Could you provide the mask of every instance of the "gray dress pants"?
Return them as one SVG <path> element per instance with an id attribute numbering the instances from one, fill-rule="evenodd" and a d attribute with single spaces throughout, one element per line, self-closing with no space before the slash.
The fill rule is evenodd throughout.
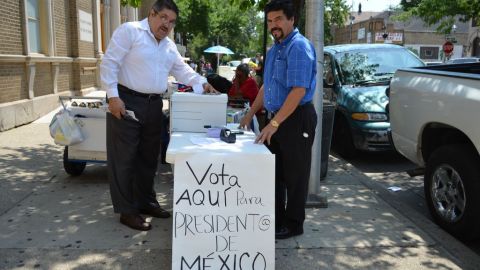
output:
<path id="1" fill-rule="evenodd" d="M 119 91 L 119 96 L 125 104 L 126 109 L 134 111 L 136 117 L 139 121 L 131 119 L 118 119 L 111 114 L 107 112 L 107 156 L 108 176 L 110 183 L 110 190 L 114 213 L 135 214 L 139 213 L 139 209 L 146 209 L 159 207 L 154 188 L 154 177 L 157 170 L 158 158 L 160 149 L 162 125 L 163 118 L 162 111 L 163 102 L 161 97 L 151 98 L 136 95 L 123 91 Z"/>

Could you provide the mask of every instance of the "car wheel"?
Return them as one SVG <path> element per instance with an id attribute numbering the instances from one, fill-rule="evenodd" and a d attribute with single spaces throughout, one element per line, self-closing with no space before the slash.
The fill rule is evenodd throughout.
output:
<path id="1" fill-rule="evenodd" d="M 356 156 L 357 151 L 354 145 L 352 133 L 347 121 L 344 117 L 340 116 L 341 117 L 335 117 L 333 132 L 332 137 L 332 147 L 336 153 L 345 158 L 352 158 Z"/>
<path id="2" fill-rule="evenodd" d="M 77 176 L 81 175 L 84 170 L 86 166 L 86 162 L 73 162 L 68 160 L 68 146 L 66 146 L 64 150 L 63 157 L 63 161 L 64 169 L 69 175 L 73 176 Z"/>
<path id="3" fill-rule="evenodd" d="M 477 153 L 466 145 L 449 145 L 438 148 L 431 156 L 427 162 L 424 181 L 424 189 L 428 207 L 435 221 L 441 227 L 452 234 L 462 239 L 478 237 L 480 232 L 480 197 L 480 159 Z"/>

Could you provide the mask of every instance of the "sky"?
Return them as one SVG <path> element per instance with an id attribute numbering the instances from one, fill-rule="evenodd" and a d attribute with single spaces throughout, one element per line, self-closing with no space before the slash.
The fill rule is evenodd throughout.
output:
<path id="1" fill-rule="evenodd" d="M 382 11 L 387 10 L 390 5 L 395 6 L 399 4 L 401 0 L 347 0 L 347 5 L 352 5 L 353 2 L 353 11 L 358 11 L 358 3 L 362 3 L 362 11 Z"/>

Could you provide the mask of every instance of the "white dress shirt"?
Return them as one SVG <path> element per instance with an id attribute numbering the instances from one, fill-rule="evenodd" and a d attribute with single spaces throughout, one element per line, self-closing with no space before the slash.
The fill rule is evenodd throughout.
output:
<path id="1" fill-rule="evenodd" d="M 138 92 L 145 93 L 164 93 L 167 89 L 167 80 L 170 73 L 180 82 L 192 86 L 195 93 L 202 93 L 203 89 L 202 85 L 208 81 L 194 71 L 189 65 L 185 63 L 180 55 L 174 42 L 167 37 L 158 42 L 151 32 L 147 19 L 141 21 L 124 23 L 115 30 L 109 44 L 101 64 L 101 78 L 103 90 L 106 90 L 108 97 L 118 97 L 117 85 L 120 84 Z"/>

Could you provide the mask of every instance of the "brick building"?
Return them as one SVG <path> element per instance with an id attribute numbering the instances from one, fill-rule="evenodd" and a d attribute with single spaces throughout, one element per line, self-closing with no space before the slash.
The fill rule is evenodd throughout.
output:
<path id="1" fill-rule="evenodd" d="M 103 54 L 113 32 L 122 22 L 137 20 L 143 18 L 147 15 L 153 0 L 144 0 L 142 5 L 149 8 L 136 9 L 129 7 L 120 7 L 120 0 L 4 0 L 0 6 L 0 77 L 0 132 L 35 120 L 59 106 L 58 95 L 83 95 L 99 88 L 99 67 Z"/>
<path id="2" fill-rule="evenodd" d="M 334 44 L 355 43 L 390 43 L 402 45 L 412 50 L 423 60 L 427 62 L 433 62 L 442 61 L 446 58 L 442 50 L 442 46 L 446 39 L 450 39 L 455 41 L 453 54 L 449 57 L 456 58 L 469 55 L 468 49 L 469 45 L 468 39 L 469 23 L 461 22 L 457 20 L 455 24 L 456 27 L 455 32 L 448 36 L 436 33 L 435 29 L 438 25 L 427 26 L 421 19 L 414 18 L 406 22 L 393 21 L 391 12 L 387 11 L 383 12 L 363 12 L 360 14 L 352 12 L 348 21 L 345 26 L 334 29 Z"/>

